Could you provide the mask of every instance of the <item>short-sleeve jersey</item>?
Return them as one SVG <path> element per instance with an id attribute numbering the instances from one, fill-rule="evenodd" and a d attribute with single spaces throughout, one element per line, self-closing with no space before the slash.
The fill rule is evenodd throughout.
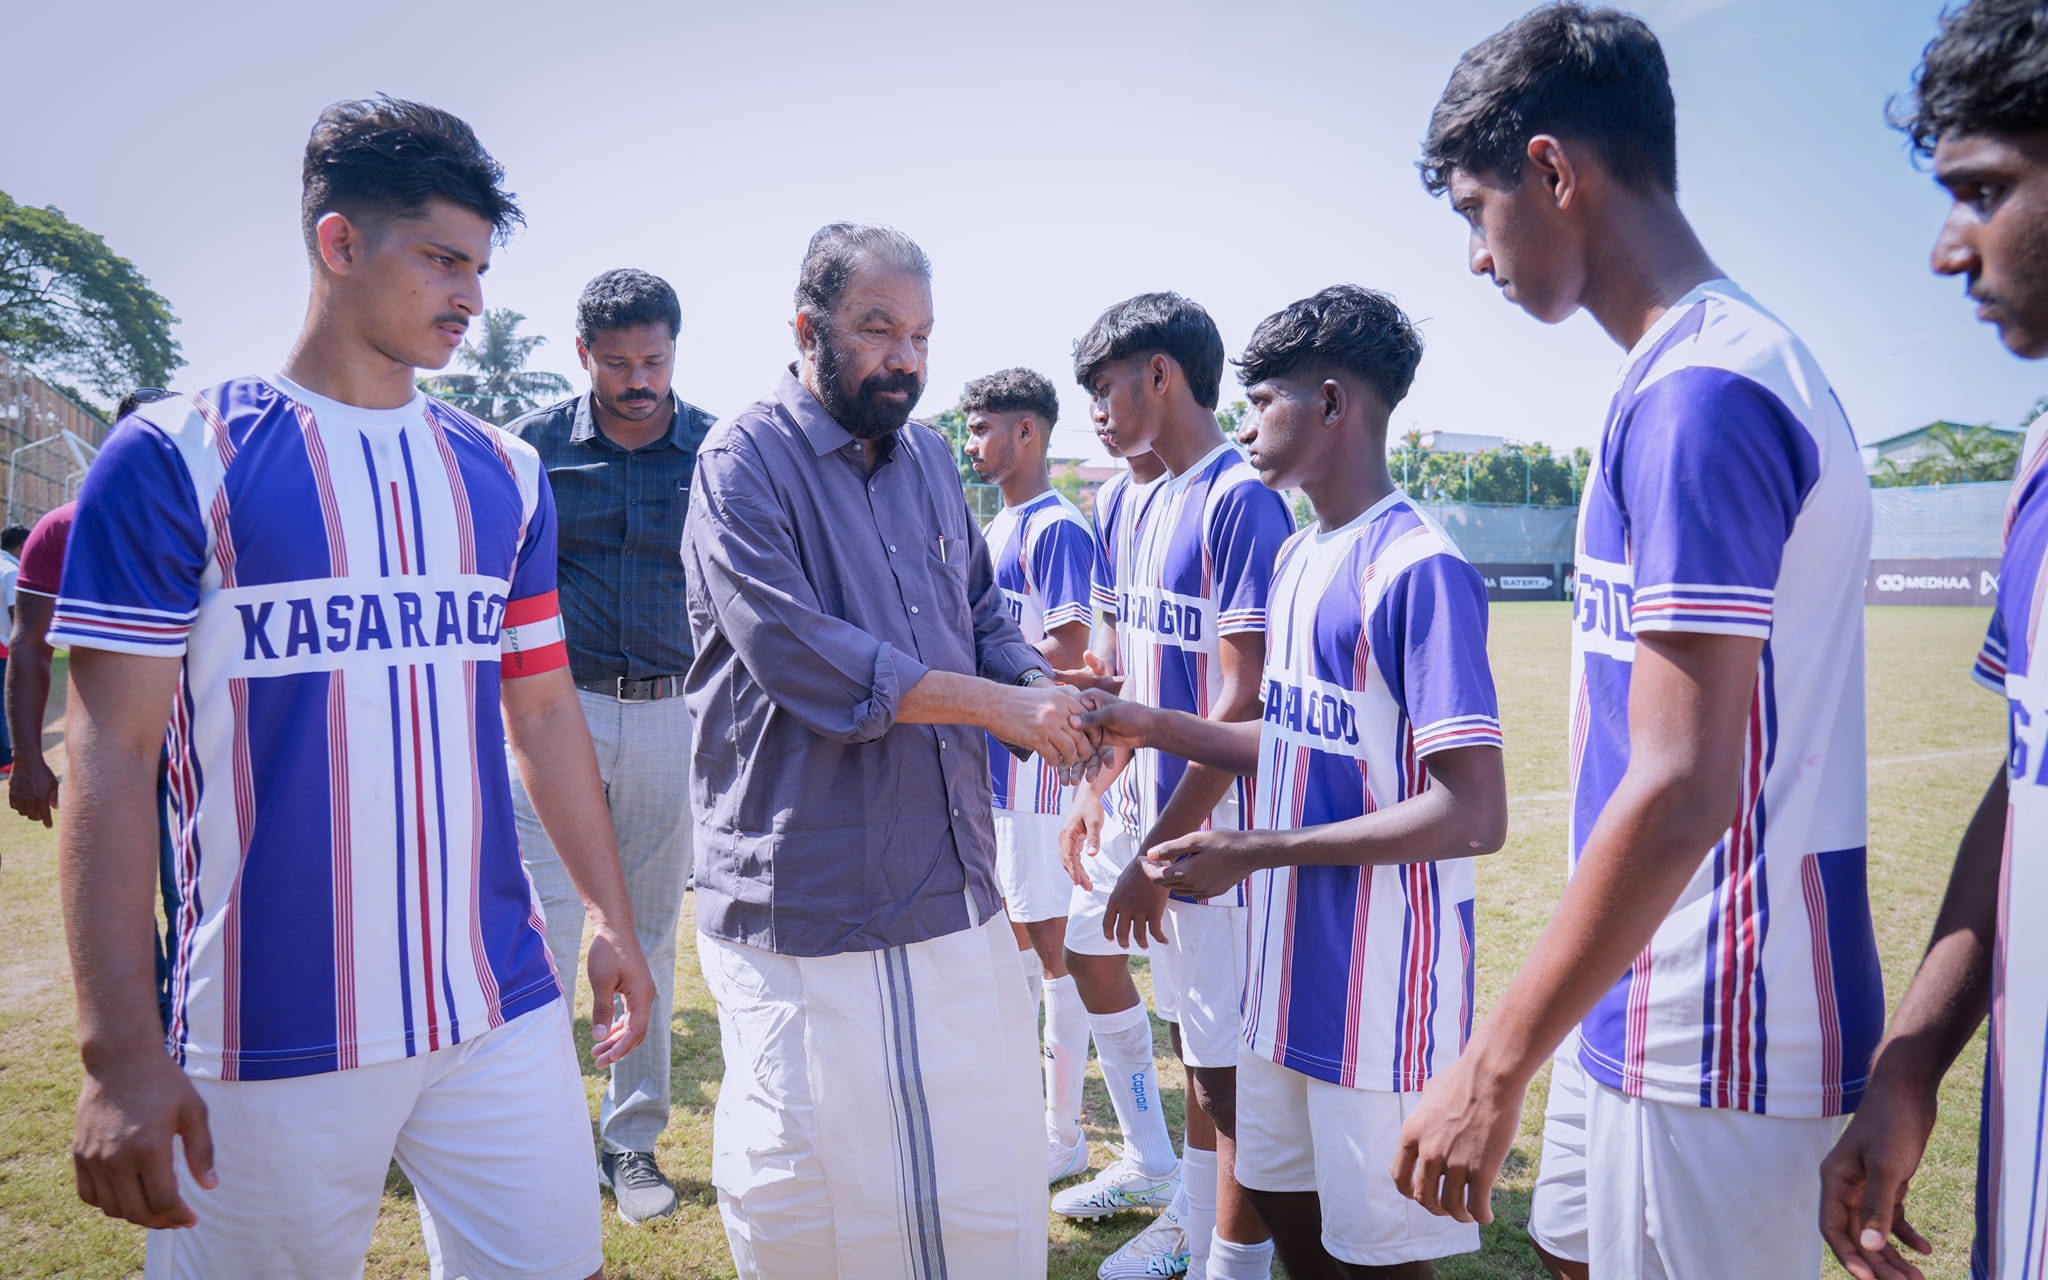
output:
<path id="1" fill-rule="evenodd" d="M 1398 491 L 1338 530 L 1311 526 L 1281 550 L 1272 585 L 1254 828 L 1288 830 L 1340 822 L 1393 807 L 1426 789 L 1425 759 L 1461 746 L 1501 746 L 1496 696 L 1485 649 L 1488 615 L 1484 582 L 1437 527 Z M 1242 1027 L 1252 1051 L 1278 1064 L 1345 1087 L 1412 1093 L 1457 1058 L 1469 1035 L 1474 1005 L 1474 878 L 1471 857 L 1403 865 L 1282 867 L 1258 872 L 1246 883 L 1251 926 Z"/>
<path id="2" fill-rule="evenodd" d="M 515 833 L 499 699 L 501 680 L 567 664 L 556 597 L 553 505 L 536 453 L 511 437 L 423 395 L 397 410 L 344 406 L 280 379 L 246 378 L 147 406 L 118 424 L 89 473 L 77 505 L 51 643 L 183 659 L 167 736 L 169 849 L 181 901 L 172 924 L 171 1051 L 189 1074 L 235 1081 L 301 1076 L 388 1062 L 452 1046 L 559 996 Z"/>
<path id="3" fill-rule="evenodd" d="M 1220 639 L 1223 635 L 1264 632 L 1272 567 L 1278 550 L 1294 530 L 1287 502 L 1260 482 L 1256 472 L 1233 445 L 1224 442 L 1189 470 L 1154 483 L 1135 515 L 1128 574 L 1118 565 L 1118 639 L 1126 699 L 1206 717 L 1221 691 Z M 1111 786 L 1106 799 L 1108 812 L 1139 841 L 1149 832 L 1186 771 L 1186 761 L 1151 748 L 1141 748 Z M 1242 778 L 1230 786 L 1202 829 L 1247 829 L 1249 822 L 1248 790 Z M 1242 885 L 1212 902 L 1242 906 Z"/>
<path id="4" fill-rule="evenodd" d="M 1127 468 L 1105 482 L 1095 495 L 1091 523 L 1096 539 L 1096 556 L 1092 590 L 1094 609 L 1114 620 L 1118 603 L 1119 589 L 1117 575 L 1120 565 L 1128 565 L 1135 536 L 1135 519 L 1151 491 L 1165 477 L 1156 477 L 1152 482 L 1139 482 Z"/>
<path id="5" fill-rule="evenodd" d="M 44 514 L 36 523 L 22 549 L 17 591 L 55 598 L 60 590 L 65 551 L 76 503 L 66 503 Z"/>
<path id="6" fill-rule="evenodd" d="M 994 577 L 1010 617 L 1034 646 L 1060 625 L 1092 622 L 1091 595 L 1095 553 L 1094 536 L 1084 516 L 1057 491 L 1049 491 L 1020 505 L 1003 507 L 985 530 L 986 544 L 993 561 Z M 988 744 L 995 809 L 1053 815 L 1062 812 L 1064 792 L 1055 769 L 1036 756 L 1021 761 L 991 734 Z"/>
<path id="7" fill-rule="evenodd" d="M 2048 935 L 2037 926 L 2048 906 L 2048 663 L 2039 662 L 2041 613 L 2048 591 L 2048 417 L 2029 428 L 2007 513 L 2005 546 L 1997 603 L 1972 676 L 2009 704 L 2007 774 L 2009 801 L 1994 950 L 1989 1042 L 1981 1124 L 1976 1236 L 1971 1275 L 1982 1280 L 2000 1280 L 2040 1274 L 2040 1260 L 2048 1249 L 2048 1094 Z"/>
<path id="8" fill-rule="evenodd" d="M 1695 631 L 1762 640 L 1731 824 L 1705 857 L 1646 948 L 1581 1026 L 1582 1061 L 1593 1078 L 1625 1093 L 1664 1102 L 1800 1117 L 1841 1115 L 1857 1105 L 1884 1016 L 1882 981 L 1866 896 L 1863 599 L 1872 525 L 1869 488 L 1850 426 L 1822 371 L 1795 335 L 1724 279 L 1699 286 L 1660 317 L 1626 358 L 1582 504 L 1578 532 L 1570 721 L 1571 859 L 1575 863 L 1629 762 L 1629 687 L 1639 633 Z"/>

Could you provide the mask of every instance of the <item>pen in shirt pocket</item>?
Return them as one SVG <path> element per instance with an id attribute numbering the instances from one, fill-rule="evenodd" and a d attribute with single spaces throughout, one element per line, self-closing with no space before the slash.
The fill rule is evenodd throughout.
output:
<path id="1" fill-rule="evenodd" d="M 942 563 L 947 563 L 947 551 L 948 541 L 944 533 L 937 534 L 937 548 L 938 556 Z"/>

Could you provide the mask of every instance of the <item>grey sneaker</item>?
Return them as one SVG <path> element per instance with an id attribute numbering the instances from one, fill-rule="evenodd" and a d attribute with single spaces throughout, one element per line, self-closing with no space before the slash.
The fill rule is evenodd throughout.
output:
<path id="1" fill-rule="evenodd" d="M 652 1152 L 605 1153 L 601 1156 L 599 1181 L 614 1192 L 618 1214 L 627 1223 L 636 1225 L 672 1214 L 677 1207 L 677 1198 L 670 1183 L 660 1170 Z"/>
<path id="2" fill-rule="evenodd" d="M 1098 1269 L 1099 1280 L 1150 1280 L 1183 1276 L 1189 1269 L 1191 1258 L 1190 1244 L 1183 1222 L 1170 1204 L 1139 1234 L 1105 1259 Z"/>

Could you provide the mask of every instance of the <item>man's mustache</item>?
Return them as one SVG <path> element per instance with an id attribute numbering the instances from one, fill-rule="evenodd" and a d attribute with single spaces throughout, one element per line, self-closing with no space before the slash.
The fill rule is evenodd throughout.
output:
<path id="1" fill-rule="evenodd" d="M 863 381 L 859 390 L 863 398 L 886 392 L 901 392 L 914 397 L 922 396 L 923 380 L 911 371 L 885 372 L 876 373 Z"/>
<path id="2" fill-rule="evenodd" d="M 617 399 L 622 403 L 633 402 L 654 402 L 658 397 L 650 391 L 629 391 L 621 394 Z"/>
<path id="3" fill-rule="evenodd" d="M 437 317 L 433 323 L 435 327 L 447 325 L 460 327 L 465 333 L 470 322 L 470 318 L 462 313 L 446 313 Z"/>

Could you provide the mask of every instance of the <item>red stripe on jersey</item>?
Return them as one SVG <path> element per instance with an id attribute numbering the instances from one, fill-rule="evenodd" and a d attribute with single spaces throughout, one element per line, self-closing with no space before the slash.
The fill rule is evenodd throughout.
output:
<path id="1" fill-rule="evenodd" d="M 550 591 L 544 594 L 508 601 L 502 625 L 516 627 L 543 620 L 560 613 L 558 592 Z"/>

